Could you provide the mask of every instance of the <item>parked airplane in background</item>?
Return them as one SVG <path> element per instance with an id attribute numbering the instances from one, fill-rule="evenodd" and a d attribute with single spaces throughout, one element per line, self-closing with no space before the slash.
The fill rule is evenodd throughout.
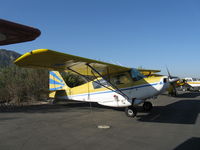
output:
<path id="1" fill-rule="evenodd" d="M 185 84 L 184 85 L 183 89 L 186 90 L 192 91 L 197 90 L 195 91 L 200 91 L 200 79 L 188 77 L 189 78 L 184 78 L 183 80 Z"/>
<path id="2" fill-rule="evenodd" d="M 168 76 L 145 76 L 136 69 L 121 66 L 94 60 L 76 56 L 62 53 L 46 49 L 37 49 L 23 55 L 15 61 L 15 64 L 22 67 L 37 68 L 41 68 L 51 70 L 49 82 L 50 82 L 50 97 L 55 98 L 66 99 L 89 102 L 96 102 L 100 104 L 105 106 L 116 107 L 126 107 L 125 112 L 127 116 L 132 117 L 136 116 L 137 112 L 136 106 L 143 103 L 143 107 L 146 112 L 152 109 L 152 103 L 145 101 L 160 94 L 165 91 L 169 85 Z M 72 72 L 79 75 L 79 76 L 84 77 L 87 81 L 85 84 L 71 88 L 67 85 L 61 76 L 59 72 L 64 71 Z M 150 73 L 152 70 L 144 70 Z"/>

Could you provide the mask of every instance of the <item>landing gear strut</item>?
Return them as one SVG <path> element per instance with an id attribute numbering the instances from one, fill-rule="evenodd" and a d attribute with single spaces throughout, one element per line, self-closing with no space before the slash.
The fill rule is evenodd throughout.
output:
<path id="1" fill-rule="evenodd" d="M 144 102 L 143 107 L 144 111 L 148 112 L 149 111 L 153 108 L 152 103 L 150 102 Z"/>
<path id="2" fill-rule="evenodd" d="M 137 113 L 137 109 L 133 106 L 128 106 L 130 107 L 126 107 L 125 110 L 125 114 L 129 117 L 135 117 Z"/>

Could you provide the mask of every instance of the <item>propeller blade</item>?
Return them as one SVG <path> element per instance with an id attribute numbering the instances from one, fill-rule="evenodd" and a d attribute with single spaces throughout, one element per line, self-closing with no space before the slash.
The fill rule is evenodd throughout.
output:
<path id="1" fill-rule="evenodd" d="M 170 73 L 168 67 L 166 67 L 168 74 L 170 80 L 172 78 Z"/>
<path id="2" fill-rule="evenodd" d="M 170 72 L 167 66 L 166 69 L 168 74 L 169 82 L 172 83 L 177 81 L 181 78 L 178 77 L 175 77 L 171 76 Z"/>

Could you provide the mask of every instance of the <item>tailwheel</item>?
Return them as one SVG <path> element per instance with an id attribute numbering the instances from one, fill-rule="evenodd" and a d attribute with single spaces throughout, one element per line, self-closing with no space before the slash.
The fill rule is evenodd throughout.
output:
<path id="1" fill-rule="evenodd" d="M 144 111 L 148 112 L 149 111 L 153 108 L 153 106 L 151 102 L 144 102 L 143 107 Z"/>
<path id="2" fill-rule="evenodd" d="M 135 117 L 137 113 L 137 109 L 135 107 L 131 106 L 127 107 L 125 109 L 125 114 L 129 117 Z"/>

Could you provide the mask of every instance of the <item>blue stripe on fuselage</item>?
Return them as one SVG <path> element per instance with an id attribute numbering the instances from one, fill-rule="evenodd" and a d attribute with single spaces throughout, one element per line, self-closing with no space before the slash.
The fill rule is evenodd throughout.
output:
<path id="1" fill-rule="evenodd" d="M 134 89 L 141 88 L 145 87 L 152 86 L 160 84 L 160 85 L 164 83 L 162 82 L 157 83 L 149 84 L 137 86 L 127 88 L 121 89 L 119 90 L 124 91 Z M 113 93 L 117 91 L 118 90 L 114 90 L 114 91 L 108 91 L 98 92 L 90 93 L 90 95 L 102 94 L 107 93 L 112 93 L 113 92 Z M 73 97 L 82 96 L 87 96 L 88 94 L 89 93 L 85 94 L 81 94 L 75 95 L 69 95 Z"/>

